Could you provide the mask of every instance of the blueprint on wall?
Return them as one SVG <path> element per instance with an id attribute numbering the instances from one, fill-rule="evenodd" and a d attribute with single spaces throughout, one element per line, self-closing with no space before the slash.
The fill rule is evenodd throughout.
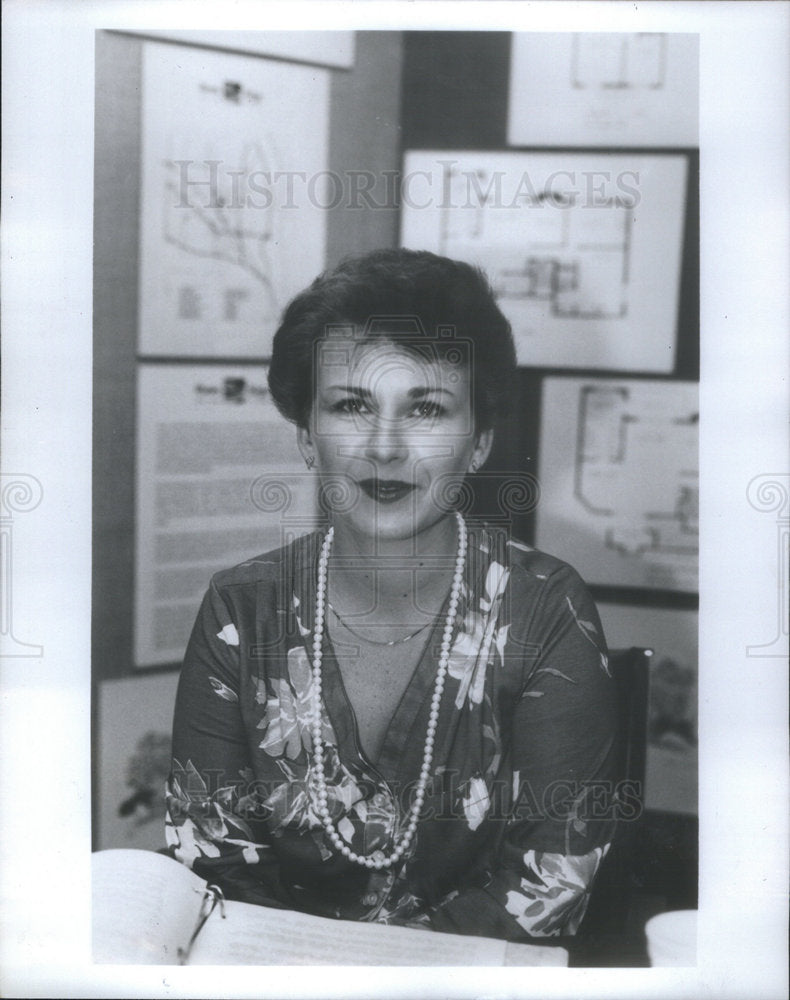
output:
<path id="1" fill-rule="evenodd" d="M 644 806 L 650 810 L 696 814 L 698 810 L 698 614 L 697 610 L 660 608 L 596 602 L 609 648 L 647 647 L 653 651 L 650 661 L 648 729 Z"/>
<path id="2" fill-rule="evenodd" d="M 471 200 L 471 210 L 466 210 L 468 179 L 458 165 L 450 165 L 446 173 L 448 196 L 441 204 L 440 253 L 452 257 L 469 257 L 484 244 L 489 275 L 502 308 L 516 310 L 518 303 L 543 303 L 552 317 L 597 319 L 623 317 L 627 314 L 632 211 L 627 203 L 612 196 L 603 198 L 599 211 L 591 212 L 581 199 L 572 196 L 552 184 L 552 193 L 539 192 L 537 198 L 554 202 L 543 211 L 496 210 L 485 194 Z M 495 178 L 491 171 L 479 168 L 476 172 L 480 192 L 494 191 Z"/>
<path id="3" fill-rule="evenodd" d="M 508 143 L 515 146 L 551 146 L 574 147 L 597 146 L 695 148 L 698 144 L 699 66 L 699 36 L 689 33 L 641 32 L 538 32 L 512 34 L 508 120 Z"/>
<path id="4" fill-rule="evenodd" d="M 698 406 L 696 383 L 568 378 L 548 378 L 544 382 L 539 460 L 541 496 L 537 522 L 537 546 L 572 563 L 588 583 L 693 592 L 697 589 L 698 539 Z"/>
<path id="5" fill-rule="evenodd" d="M 202 357 L 269 357 L 272 338 L 284 305 L 323 269 L 325 250 L 328 119 L 328 70 L 227 53 L 149 42 L 143 48 L 141 216 L 140 253 L 140 352 L 146 355 Z"/>
<path id="6" fill-rule="evenodd" d="M 670 373 L 674 370 L 686 179 L 686 157 L 625 154 L 415 151 L 406 155 L 401 243 L 408 248 L 429 250 L 482 267 L 489 277 L 501 308 L 512 324 L 520 365 Z"/>

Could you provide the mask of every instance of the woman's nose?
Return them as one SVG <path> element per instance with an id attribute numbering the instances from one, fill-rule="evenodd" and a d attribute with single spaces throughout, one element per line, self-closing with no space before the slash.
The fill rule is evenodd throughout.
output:
<path id="1" fill-rule="evenodd" d="M 370 426 L 365 451 L 368 458 L 381 463 L 390 462 L 405 456 L 406 448 L 399 420 L 381 416 L 377 416 Z"/>

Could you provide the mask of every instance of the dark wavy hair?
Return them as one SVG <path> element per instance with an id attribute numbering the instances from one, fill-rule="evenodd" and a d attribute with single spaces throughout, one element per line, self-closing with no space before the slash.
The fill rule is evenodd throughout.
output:
<path id="1" fill-rule="evenodd" d="M 324 273 L 287 305 L 274 338 L 268 385 L 274 402 L 284 417 L 302 427 L 307 427 L 315 394 L 314 360 L 318 341 L 353 326 L 353 334 L 361 340 L 388 339 L 412 352 L 431 357 L 447 357 L 453 349 L 470 366 L 475 425 L 478 431 L 490 429 L 505 411 L 516 366 L 516 356 L 510 324 L 498 307 L 484 273 L 471 265 L 426 252 L 403 249 L 384 249 L 344 259 L 335 269 Z"/>

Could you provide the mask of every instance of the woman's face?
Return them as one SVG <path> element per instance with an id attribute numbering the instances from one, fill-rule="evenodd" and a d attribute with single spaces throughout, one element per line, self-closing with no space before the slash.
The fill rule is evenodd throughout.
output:
<path id="1" fill-rule="evenodd" d="M 316 394 L 308 428 L 299 430 L 299 446 L 306 459 L 313 458 L 329 498 L 335 497 L 335 518 L 342 517 L 355 533 L 386 539 L 404 539 L 426 530 L 446 516 L 452 485 L 461 481 L 473 462 L 482 464 L 490 451 L 492 432 L 475 433 L 469 365 L 459 349 L 444 359 L 426 359 L 386 340 L 367 342 L 333 339 L 320 342 L 317 356 Z"/>

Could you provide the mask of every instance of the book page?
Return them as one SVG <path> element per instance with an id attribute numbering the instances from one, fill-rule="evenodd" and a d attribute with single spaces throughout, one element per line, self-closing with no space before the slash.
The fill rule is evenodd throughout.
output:
<path id="1" fill-rule="evenodd" d="M 92 858 L 92 902 L 93 958 L 95 963 L 116 964 L 179 964 L 178 948 L 186 946 L 199 915 L 205 888 L 205 882 L 184 866 L 167 857 L 152 852 L 128 849 L 115 849 L 93 853 Z"/>
<path id="2" fill-rule="evenodd" d="M 567 953 L 562 949 L 511 945 L 499 939 L 454 935 L 387 925 L 327 919 L 287 910 L 272 909 L 236 902 L 225 903 L 225 920 L 215 910 L 192 949 L 190 965 L 237 965 L 352 966 L 481 966 L 567 964 Z"/>

